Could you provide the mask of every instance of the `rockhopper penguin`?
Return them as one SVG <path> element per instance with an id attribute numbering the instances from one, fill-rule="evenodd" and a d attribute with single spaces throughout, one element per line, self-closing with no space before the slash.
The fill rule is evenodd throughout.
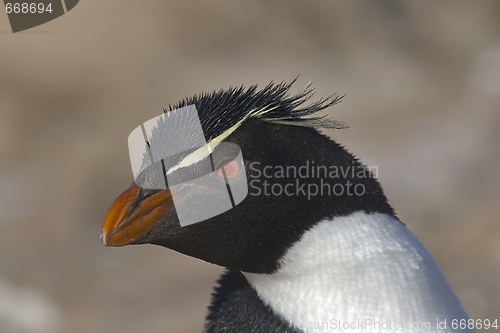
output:
<path id="1" fill-rule="evenodd" d="M 172 195 L 185 203 L 194 203 L 204 194 L 218 195 L 206 186 L 182 186 L 183 178 L 164 189 L 151 189 L 134 183 L 112 203 L 102 224 L 101 239 L 106 246 L 120 246 L 132 244 L 156 244 L 227 268 L 214 292 L 204 328 L 205 333 L 228 332 L 268 333 L 273 332 L 444 332 L 473 331 L 451 324 L 469 318 L 431 255 L 410 231 L 398 220 L 379 183 L 360 161 L 332 139 L 318 132 L 317 128 L 344 128 L 342 123 L 316 115 L 320 111 L 337 103 L 341 99 L 337 95 L 307 104 L 314 91 L 309 86 L 299 94 L 289 95 L 292 83 L 270 84 L 260 91 L 256 86 L 236 88 L 195 96 L 181 101 L 169 110 L 195 105 L 210 154 L 216 154 L 222 142 L 235 144 L 240 149 L 244 162 L 236 161 L 234 152 L 220 152 L 224 157 L 217 160 L 209 177 L 248 182 L 248 196 L 231 209 L 200 222 L 181 226 Z M 163 166 L 163 171 L 174 173 L 183 170 L 193 179 L 202 174 L 209 160 L 206 155 L 195 158 L 192 150 L 181 153 Z M 178 143 L 164 140 L 162 131 L 157 129 L 148 138 L 150 144 L 160 144 L 166 152 Z"/>

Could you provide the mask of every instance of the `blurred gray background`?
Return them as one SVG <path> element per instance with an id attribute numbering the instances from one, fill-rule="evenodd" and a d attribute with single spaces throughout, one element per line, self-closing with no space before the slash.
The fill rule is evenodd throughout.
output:
<path id="1" fill-rule="evenodd" d="M 233 86 L 289 81 L 300 74 L 294 91 L 299 91 L 311 79 L 317 88 L 317 98 L 337 92 L 346 95 L 343 102 L 329 110 L 329 115 L 352 126 L 347 131 L 324 131 L 360 157 L 367 164 L 378 167 L 380 179 L 397 214 L 431 251 L 473 319 L 500 319 L 500 1 L 470 1 L 190 1 L 182 2 L 85 0 L 63 17 L 27 31 L 12 35 L 6 14 L 0 14 L 0 331 L 7 333 L 201 332 L 211 290 L 222 268 L 153 245 L 106 249 L 99 241 L 100 225 L 109 204 L 133 181 L 126 139 L 137 125 L 161 113 L 163 108 L 193 94 Z"/>

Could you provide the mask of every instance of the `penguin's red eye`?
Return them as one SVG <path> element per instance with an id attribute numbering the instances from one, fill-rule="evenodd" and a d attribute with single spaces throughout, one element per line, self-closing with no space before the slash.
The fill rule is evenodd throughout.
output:
<path id="1" fill-rule="evenodd" d="M 239 168 L 238 164 L 234 161 L 230 161 L 221 165 L 216 174 L 220 177 L 229 179 L 234 177 L 235 176 L 239 173 Z"/>

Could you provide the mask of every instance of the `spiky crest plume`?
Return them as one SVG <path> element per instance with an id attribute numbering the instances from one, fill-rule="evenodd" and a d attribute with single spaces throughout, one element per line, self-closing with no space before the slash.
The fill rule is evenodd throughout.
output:
<path id="1" fill-rule="evenodd" d="M 290 88 L 296 82 L 295 78 L 292 82 L 275 84 L 272 82 L 260 91 L 257 85 L 253 85 L 248 88 L 241 86 L 193 96 L 182 100 L 173 106 L 169 106 L 169 110 L 163 110 L 166 112 L 192 104 L 196 105 L 205 134 L 209 140 L 216 138 L 228 129 L 238 127 L 246 120 L 253 119 L 285 125 L 321 128 L 343 129 L 349 127 L 342 122 L 322 116 L 311 116 L 340 102 L 343 97 L 337 94 L 321 99 L 309 105 L 303 105 L 314 96 L 314 89 L 310 81 L 302 91 L 289 97 Z"/>

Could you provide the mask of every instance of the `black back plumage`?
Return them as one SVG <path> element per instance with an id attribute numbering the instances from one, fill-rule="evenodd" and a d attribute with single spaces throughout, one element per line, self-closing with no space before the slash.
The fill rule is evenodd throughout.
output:
<path id="1" fill-rule="evenodd" d="M 241 332 L 264 333 L 274 332 L 285 333 L 301 333 L 284 320 L 276 315 L 269 307 L 262 303 L 255 290 L 250 286 L 241 272 L 229 269 L 222 276 L 218 282 L 219 286 L 215 289 L 213 297 L 206 320 L 205 327 L 203 333 Z"/>

